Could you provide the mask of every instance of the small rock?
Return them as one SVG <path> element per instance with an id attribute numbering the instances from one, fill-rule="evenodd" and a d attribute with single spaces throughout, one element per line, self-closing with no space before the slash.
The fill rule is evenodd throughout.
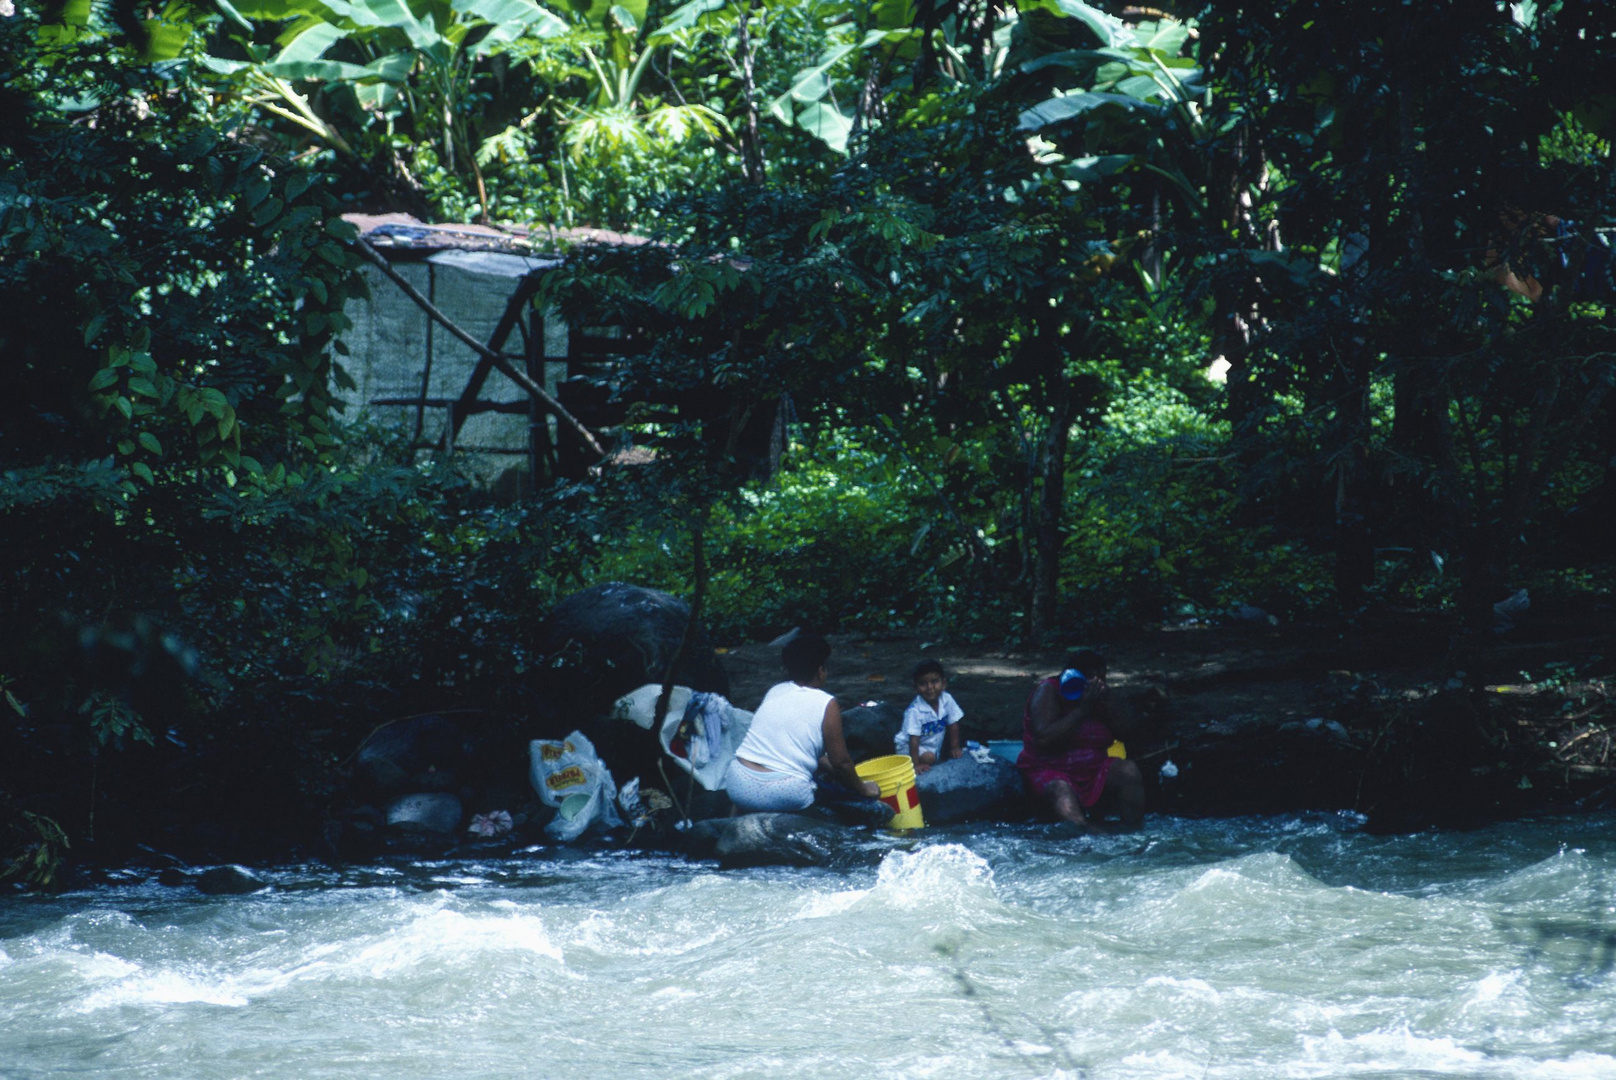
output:
<path id="1" fill-rule="evenodd" d="M 448 834 L 455 832 L 464 816 L 461 800 L 454 795 L 441 792 L 428 792 L 406 795 L 397 799 L 387 807 L 386 823 L 391 828 L 413 828 Z"/>
<path id="2" fill-rule="evenodd" d="M 1520 589 L 1509 597 L 1493 605 L 1494 616 L 1492 629 L 1495 634 L 1503 634 L 1513 629 L 1515 624 L 1515 618 L 1525 613 L 1531 607 L 1528 589 Z"/>
<path id="3" fill-rule="evenodd" d="M 245 868 L 238 865 L 226 865 L 211 868 L 200 874 L 195 880 L 197 890 L 206 895 L 243 895 L 257 892 L 269 887 L 267 883 Z"/>
<path id="4" fill-rule="evenodd" d="M 728 819 L 716 820 L 698 820 L 675 832 L 674 847 L 687 858 L 704 860 L 717 858 L 719 840 L 731 823 Z"/>
<path id="5" fill-rule="evenodd" d="M 1259 607 L 1248 603 L 1244 603 L 1235 608 L 1231 614 L 1234 619 L 1240 622 L 1256 625 L 1262 625 L 1277 626 L 1280 620 Z"/>

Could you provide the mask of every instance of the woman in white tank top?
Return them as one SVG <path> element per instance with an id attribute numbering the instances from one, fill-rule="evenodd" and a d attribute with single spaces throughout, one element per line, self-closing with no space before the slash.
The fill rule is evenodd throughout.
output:
<path id="1" fill-rule="evenodd" d="M 840 783 L 854 791 L 878 797 L 879 787 L 858 777 L 842 734 L 840 710 L 833 696 L 823 690 L 830 644 L 819 634 L 800 634 L 783 649 L 782 659 L 791 678 L 772 687 L 755 713 L 752 723 L 725 775 L 725 788 L 740 812 L 803 810 L 813 802 L 815 772 L 824 765 Z"/>

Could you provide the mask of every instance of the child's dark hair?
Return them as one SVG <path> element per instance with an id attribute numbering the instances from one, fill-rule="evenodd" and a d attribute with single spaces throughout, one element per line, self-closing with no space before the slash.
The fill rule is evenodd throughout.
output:
<path id="1" fill-rule="evenodd" d="M 946 680 L 946 672 L 941 662 L 935 659 L 924 659 L 915 665 L 911 673 L 911 683 L 918 683 L 923 676 L 930 674 L 934 674 Z"/>
<path id="2" fill-rule="evenodd" d="M 1094 649 L 1082 649 L 1069 652 L 1064 662 L 1064 668 L 1078 670 L 1088 677 L 1104 676 L 1108 669 L 1107 661 L 1103 655 Z"/>
<path id="3" fill-rule="evenodd" d="M 797 682 L 806 683 L 814 679 L 831 654 L 832 648 L 828 640 L 821 633 L 803 632 L 798 634 L 782 648 L 782 662 L 789 677 Z"/>

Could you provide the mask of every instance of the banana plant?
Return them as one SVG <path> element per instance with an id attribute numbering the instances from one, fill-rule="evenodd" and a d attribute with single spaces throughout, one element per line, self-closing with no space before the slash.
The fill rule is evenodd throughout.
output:
<path id="1" fill-rule="evenodd" d="M 472 170 L 484 205 L 486 201 L 468 107 L 480 61 L 510 50 L 519 40 L 558 36 L 569 30 L 563 18 L 529 0 L 237 0 L 213 0 L 223 15 L 249 33 L 257 23 L 285 24 L 273 50 L 246 37 L 237 40 L 248 59 L 206 58 L 205 67 L 228 80 L 237 80 L 245 101 L 296 126 L 341 153 L 359 157 L 354 138 L 381 120 L 388 130 L 403 120 L 419 135 L 430 133 L 450 171 L 463 164 Z"/>
<path id="2" fill-rule="evenodd" d="M 619 155 L 634 156 L 679 146 L 696 137 L 714 139 L 732 134 L 728 118 L 703 103 L 669 102 L 642 92 L 643 80 L 660 51 L 671 51 L 688 44 L 697 31 L 693 21 L 674 17 L 655 29 L 645 27 L 647 0 L 607 4 L 596 2 L 581 17 L 584 33 L 579 35 L 577 48 L 585 64 L 576 70 L 590 80 L 590 90 L 582 101 L 561 106 L 557 119 L 564 131 L 562 143 L 573 160 L 600 160 Z"/>
<path id="3" fill-rule="evenodd" d="M 1205 192 L 1192 178 L 1193 164 L 1204 155 L 1199 149 L 1210 136 L 1204 109 L 1206 94 L 1195 59 L 1179 54 L 1189 39 L 1189 27 L 1171 20 L 1134 27 L 1077 0 L 1038 0 L 1024 5 L 1026 10 L 1072 20 L 1088 29 L 1099 47 L 1049 51 L 1020 63 L 1017 71 L 1026 76 L 1052 68 L 1067 69 L 1077 84 L 1020 113 L 1019 130 L 1035 133 L 1035 147 L 1069 185 L 1095 182 L 1133 166 L 1163 179 L 1192 215 L 1205 216 Z M 1084 145 L 1110 147 L 1111 151 L 1065 160 L 1042 133 L 1081 121 Z"/>

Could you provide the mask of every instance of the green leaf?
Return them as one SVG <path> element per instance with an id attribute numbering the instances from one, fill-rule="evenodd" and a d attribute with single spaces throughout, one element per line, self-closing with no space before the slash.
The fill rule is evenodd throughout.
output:
<path id="1" fill-rule="evenodd" d="M 1145 75 L 1137 75 L 1122 80 L 1115 86 L 1115 92 L 1137 99 L 1147 101 L 1163 96 L 1163 91 L 1160 84 L 1152 77 Z"/>
<path id="2" fill-rule="evenodd" d="M 917 20 L 914 0 L 875 0 L 870 9 L 871 20 L 875 27 L 884 30 L 899 30 L 912 28 Z"/>
<path id="3" fill-rule="evenodd" d="M 207 412 L 215 417 L 222 417 L 229 406 L 226 396 L 219 390 L 209 387 L 203 387 L 197 391 L 197 396 L 202 406 Z"/>
<path id="4" fill-rule="evenodd" d="M 173 60 L 181 55 L 194 30 L 190 24 L 172 23 L 156 19 L 148 19 L 141 22 L 144 37 L 138 57 L 142 63 L 151 64 Z"/>
<path id="5" fill-rule="evenodd" d="M 211 0 L 223 15 L 242 29 L 251 33 L 254 29 L 252 25 L 229 0 Z"/>
<path id="6" fill-rule="evenodd" d="M 619 3 L 614 3 L 609 10 L 609 15 L 623 32 L 632 35 L 636 35 L 639 28 L 640 20 L 644 14 L 644 9 L 641 10 L 639 19 L 626 7 Z"/>
<path id="7" fill-rule="evenodd" d="M 285 61 L 279 60 L 263 65 L 264 72 L 272 76 L 290 81 L 353 82 L 370 78 L 372 74 L 368 68 L 349 63 L 319 59 L 302 61 Z"/>
<path id="8" fill-rule="evenodd" d="M 830 102 L 818 101 L 804 108 L 796 116 L 797 125 L 825 142 L 832 149 L 844 155 L 847 151 L 847 141 L 852 129 L 853 117 Z"/>
<path id="9" fill-rule="evenodd" d="M 160 457 L 163 453 L 161 445 L 159 441 L 155 436 L 148 432 L 142 432 L 137 436 L 140 446 L 144 448 L 151 453 Z"/>
<path id="10" fill-rule="evenodd" d="M 1135 98 L 1120 94 L 1086 91 L 1061 97 L 1052 98 L 1022 113 L 1019 118 L 1018 129 L 1023 131 L 1034 130 L 1070 120 L 1100 108 L 1118 108 L 1125 112 L 1137 112 L 1160 116 L 1164 111 L 1163 106 L 1147 104 Z"/>
<path id="11" fill-rule="evenodd" d="M 155 486 L 155 478 L 153 472 L 148 465 L 143 462 L 135 462 L 130 467 L 133 474 L 143 480 L 149 485 Z"/>
<path id="12" fill-rule="evenodd" d="M 87 323 L 83 332 L 83 340 L 86 345 L 92 344 L 99 335 L 107 322 L 110 313 L 104 310 L 95 314 Z"/>
<path id="13" fill-rule="evenodd" d="M 1030 3 L 1024 2 L 1017 4 L 1023 10 L 1040 9 L 1061 17 L 1071 18 L 1083 23 L 1093 32 L 1103 46 L 1115 48 L 1135 47 L 1140 43 L 1134 31 L 1119 19 L 1078 0 L 1036 0 Z"/>
<path id="14" fill-rule="evenodd" d="M 1093 182 L 1114 174 L 1125 168 L 1134 161 L 1134 156 L 1127 154 L 1114 154 L 1079 158 L 1072 161 L 1062 168 L 1061 173 L 1071 179 L 1083 182 Z"/>
<path id="15" fill-rule="evenodd" d="M 234 0 L 235 10 L 247 19 L 280 22 L 309 12 L 308 0 Z"/>
<path id="16" fill-rule="evenodd" d="M 565 21 L 548 10 L 530 0 L 453 0 L 451 7 L 457 12 L 474 16 L 496 27 L 475 51 L 487 52 L 486 44 L 491 40 L 502 44 L 521 36 L 554 37 L 568 33 L 569 27 Z"/>
<path id="17" fill-rule="evenodd" d="M 703 23 L 705 15 L 722 10 L 726 6 L 729 0 L 687 0 L 687 2 L 674 9 L 667 16 L 647 39 L 647 44 L 660 43 L 684 31 L 692 29 Z"/>
<path id="18" fill-rule="evenodd" d="M 574 0 L 575 9 L 581 9 L 586 23 L 597 30 L 605 27 L 606 19 L 612 7 L 621 6 L 630 14 L 636 25 L 642 25 L 645 21 L 646 12 L 649 5 L 649 0 L 624 0 L 620 3 L 609 0 L 589 0 L 587 7 L 579 0 Z"/>
<path id="19" fill-rule="evenodd" d="M 378 58 L 365 65 L 365 70 L 376 78 L 388 83 L 404 84 L 417 63 L 417 55 L 409 51 L 397 51 Z"/>
<path id="20" fill-rule="evenodd" d="M 301 64 L 320 59 L 331 46 L 346 36 L 343 30 L 328 22 L 311 22 L 301 32 L 297 33 L 273 59 L 268 66 Z"/>
<path id="21" fill-rule="evenodd" d="M 200 58 L 200 63 L 204 68 L 217 74 L 226 75 L 233 75 L 245 70 L 253 68 L 254 64 L 248 61 L 228 60 L 209 55 Z"/>
<path id="22" fill-rule="evenodd" d="M 825 51 L 814 65 L 796 73 L 787 94 L 796 102 L 809 103 L 820 100 L 830 89 L 829 70 L 855 49 L 852 44 L 841 44 Z"/>
<path id="23" fill-rule="evenodd" d="M 1144 48 L 1161 53 L 1168 57 L 1177 57 L 1189 38 L 1190 28 L 1183 23 L 1163 18 L 1152 27 L 1148 24 L 1140 24 L 1137 29 L 1141 33 L 1146 35 L 1141 43 Z"/>
<path id="24" fill-rule="evenodd" d="M 102 368 L 96 372 L 90 381 L 88 389 L 92 392 L 101 391 L 117 383 L 119 376 L 119 371 L 114 368 Z"/>

